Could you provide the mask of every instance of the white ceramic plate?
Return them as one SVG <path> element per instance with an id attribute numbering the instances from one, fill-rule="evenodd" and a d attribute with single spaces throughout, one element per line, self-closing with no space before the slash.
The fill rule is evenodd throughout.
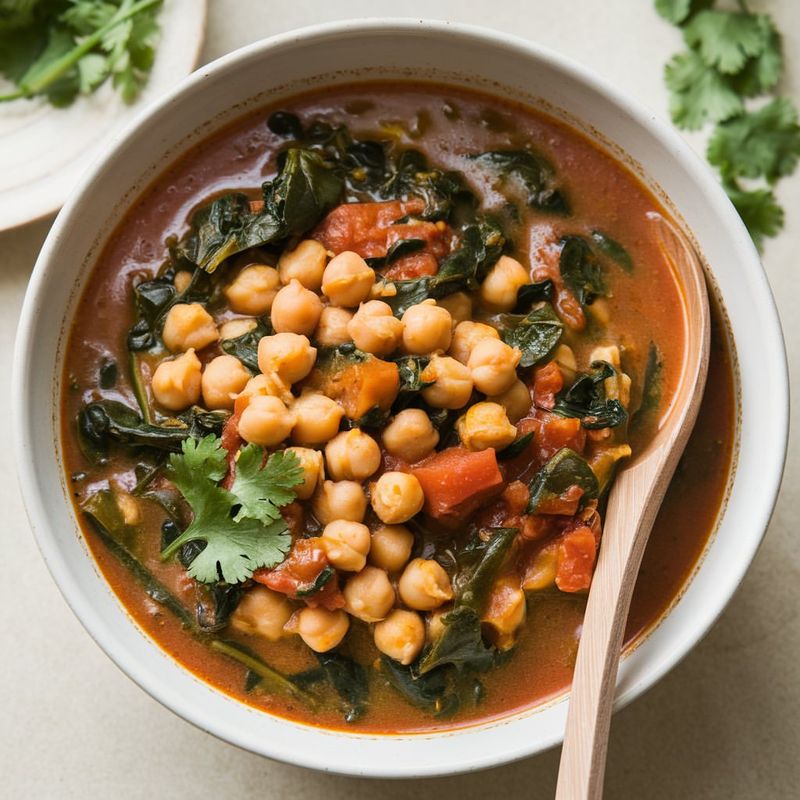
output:
<path id="1" fill-rule="evenodd" d="M 167 165 L 199 140 L 246 112 L 310 87 L 367 78 L 435 79 L 483 89 L 564 115 L 589 134 L 630 155 L 642 179 L 681 210 L 676 217 L 696 242 L 724 299 L 738 353 L 740 374 L 740 433 L 738 461 L 725 514 L 691 583 L 665 619 L 620 665 L 616 707 L 628 703 L 660 678 L 698 642 L 727 604 L 751 562 L 768 523 L 781 479 L 788 425 L 788 383 L 784 346 L 775 306 L 752 241 L 712 172 L 668 125 L 584 69 L 539 46 L 502 34 L 461 25 L 404 20 L 346 22 L 295 31 L 249 46 L 203 68 L 155 104 L 131 127 L 113 140 L 59 215 L 36 264 L 23 309 L 14 358 L 15 447 L 23 496 L 40 548 L 63 594 L 93 637 L 125 672 L 162 703 L 195 724 L 238 746 L 284 761 L 333 772 L 381 777 L 435 776 L 497 765 L 544 750 L 562 740 L 566 715 L 565 698 L 494 722 L 439 734 L 384 736 L 332 732 L 277 718 L 236 701 L 193 677 L 141 632 L 106 584 L 85 546 L 70 503 L 58 445 L 58 393 L 66 331 L 98 251 L 133 199 Z"/>
<path id="2" fill-rule="evenodd" d="M 71 106 L 61 109 L 53 107 L 42 98 L 24 99 L 0 104 L 0 231 L 11 229 L 56 212 L 64 203 L 112 133 L 125 125 L 146 106 L 189 74 L 196 65 L 204 36 L 207 0 L 165 0 L 159 16 L 161 34 L 149 79 L 141 94 L 132 105 L 126 105 L 108 82 L 92 95 L 80 97 Z"/>

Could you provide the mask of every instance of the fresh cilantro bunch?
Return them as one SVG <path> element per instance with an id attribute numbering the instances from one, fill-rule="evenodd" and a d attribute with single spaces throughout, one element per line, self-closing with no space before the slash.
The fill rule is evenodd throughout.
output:
<path id="1" fill-rule="evenodd" d="M 0 0 L 0 73 L 17 86 L 15 91 L 0 95 L 0 102 L 26 97 L 44 96 L 55 106 L 70 105 L 79 94 L 90 94 L 109 79 L 127 104 L 134 100 L 146 81 L 153 62 L 158 32 L 157 15 L 163 0 Z"/>
<path id="2" fill-rule="evenodd" d="M 674 56 L 665 69 L 665 80 L 671 93 L 670 108 L 673 120 L 679 127 L 695 131 L 708 122 L 716 124 L 707 149 L 707 158 L 720 172 L 724 187 L 760 249 L 765 237 L 775 236 L 783 226 L 784 212 L 777 202 L 773 189 L 777 180 L 793 172 L 800 157 L 800 128 L 797 109 L 788 99 L 779 97 L 755 110 L 746 108 L 746 100 L 772 92 L 780 79 L 783 63 L 780 35 L 771 16 L 750 12 L 743 0 L 739 1 L 737 10 L 717 9 L 715 0 L 655 0 L 656 9 L 664 18 L 681 27 L 688 50 Z"/>
<path id="3" fill-rule="evenodd" d="M 205 547 L 190 564 L 187 574 L 203 583 L 225 582 L 231 584 L 243 581 L 251 577 L 255 569 L 274 566 L 283 560 L 291 546 L 291 538 L 279 510 L 295 499 L 294 487 L 303 482 L 303 471 L 296 455 L 291 452 L 275 452 L 266 459 L 263 448 L 251 444 L 241 449 L 236 466 L 235 480 L 229 491 L 218 484 L 227 474 L 227 454 L 217 436 L 212 434 L 200 440 L 188 439 L 183 442 L 182 453 L 170 455 L 169 476 L 193 511 L 193 519 L 188 528 L 162 551 L 162 560 L 168 559 L 189 542 L 205 542 Z"/>

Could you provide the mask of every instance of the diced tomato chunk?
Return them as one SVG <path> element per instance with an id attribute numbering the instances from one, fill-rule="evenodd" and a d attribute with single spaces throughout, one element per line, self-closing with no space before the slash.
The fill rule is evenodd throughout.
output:
<path id="1" fill-rule="evenodd" d="M 558 545 L 556 584 L 561 591 L 568 592 L 576 592 L 586 590 L 590 587 L 597 554 L 597 543 L 594 532 L 588 525 L 581 524 L 564 533 Z"/>
<path id="2" fill-rule="evenodd" d="M 560 251 L 549 246 L 538 249 L 533 258 L 536 264 L 533 270 L 533 280 L 537 282 L 549 279 L 553 282 L 555 289 L 555 296 L 553 302 L 557 314 L 567 326 L 576 331 L 582 331 L 586 326 L 586 316 L 580 303 L 573 293 L 565 286 L 560 269 Z"/>
<path id="3" fill-rule="evenodd" d="M 460 447 L 453 447 L 435 454 L 410 470 L 418 479 L 425 495 L 425 512 L 439 521 L 459 522 L 478 508 L 483 502 L 501 492 L 505 482 L 498 467 L 495 450 L 491 448 L 478 452 L 472 452 Z"/>
<path id="4" fill-rule="evenodd" d="M 435 260 L 444 256 L 449 250 L 450 231 L 447 225 L 421 220 L 414 220 L 404 223 L 396 222 L 404 217 L 420 214 L 424 210 L 425 202 L 417 197 L 404 201 L 396 201 L 343 204 L 332 210 L 310 235 L 332 252 L 353 251 L 365 258 L 385 257 L 390 246 L 401 240 L 420 239 L 426 243 L 425 249 Z"/>
<path id="5" fill-rule="evenodd" d="M 557 452 L 564 447 L 569 448 L 580 454 L 584 451 L 586 440 L 586 432 L 583 428 L 579 419 L 563 417 L 544 411 L 537 410 L 532 417 L 526 418 L 520 421 L 518 428 L 521 434 L 533 431 L 534 435 L 534 450 L 537 456 L 539 466 L 545 463 Z"/>
<path id="6" fill-rule="evenodd" d="M 254 572 L 253 579 L 273 590 L 285 594 L 294 599 L 302 599 L 311 607 L 322 606 L 331 610 L 344 607 L 344 599 L 338 587 L 337 575 L 332 576 L 320 591 L 306 597 L 298 597 L 297 591 L 312 585 L 329 564 L 327 556 L 318 539 L 308 538 L 295 541 L 287 558 L 279 565 L 272 569 L 261 569 Z"/>
<path id="7" fill-rule="evenodd" d="M 432 253 L 426 252 L 419 252 L 400 257 L 386 269 L 382 273 L 387 280 L 406 280 L 435 275 L 438 271 L 438 262 Z"/>
<path id="8" fill-rule="evenodd" d="M 568 487 L 561 495 L 546 498 L 541 501 L 537 508 L 537 513 L 559 515 L 573 516 L 577 513 L 579 504 L 584 492 L 582 488 L 576 485 Z"/>
<path id="9" fill-rule="evenodd" d="M 537 407 L 545 409 L 552 409 L 555 403 L 555 395 L 563 389 L 563 376 L 558 365 L 554 360 L 534 369 L 533 378 L 533 393 L 534 403 Z"/>
<path id="10" fill-rule="evenodd" d="M 232 486 L 235 474 L 236 455 L 244 442 L 239 433 L 238 423 L 243 411 L 249 403 L 249 396 L 240 395 L 235 401 L 233 414 L 228 419 L 223 428 L 221 436 L 221 446 L 227 451 L 228 471 L 222 483 L 223 487 L 228 489 Z"/>

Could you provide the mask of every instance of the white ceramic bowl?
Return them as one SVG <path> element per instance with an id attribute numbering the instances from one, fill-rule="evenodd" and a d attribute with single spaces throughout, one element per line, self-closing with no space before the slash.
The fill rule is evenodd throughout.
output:
<path id="1" fill-rule="evenodd" d="M 788 421 L 788 383 L 782 335 L 768 284 L 749 236 L 711 172 L 670 127 L 583 68 L 532 44 L 501 34 L 459 25 L 405 20 L 340 23 L 291 32 L 244 48 L 198 71 L 116 138 L 60 213 L 37 262 L 25 301 L 15 353 L 14 395 L 16 406 L 15 442 L 22 489 L 31 522 L 47 564 L 71 607 L 98 643 L 125 672 L 162 703 L 196 725 L 246 749 L 292 763 L 341 773 L 387 777 L 441 775 L 496 765 L 536 753 L 561 741 L 567 708 L 564 699 L 496 722 L 436 735 L 375 736 L 331 732 L 289 722 L 252 709 L 212 689 L 184 670 L 139 630 L 98 573 L 82 539 L 67 494 L 58 446 L 58 397 L 64 335 L 97 253 L 132 199 L 181 152 L 243 112 L 308 87 L 365 78 L 430 78 L 484 89 L 549 109 L 609 142 L 640 164 L 644 180 L 674 204 L 704 257 L 723 296 L 738 351 L 741 425 L 738 462 L 725 517 L 688 589 L 659 626 L 622 662 L 616 704 L 628 703 L 666 673 L 704 635 L 729 600 L 751 562 L 768 523 L 780 481 L 785 452 Z"/>

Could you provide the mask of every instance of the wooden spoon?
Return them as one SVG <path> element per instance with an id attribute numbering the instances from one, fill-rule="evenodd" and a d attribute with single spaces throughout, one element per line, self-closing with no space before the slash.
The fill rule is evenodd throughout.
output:
<path id="1" fill-rule="evenodd" d="M 608 738 L 620 651 L 631 599 L 641 560 L 651 529 L 669 483 L 696 420 L 707 376 L 710 330 L 708 299 L 703 271 L 697 255 L 682 233 L 660 216 L 654 220 L 662 252 L 672 267 L 683 294 L 685 357 L 678 388 L 653 440 L 617 477 L 610 494 L 598 562 L 588 598 L 574 674 L 556 792 L 556 800 L 595 800 L 602 796 Z"/>

